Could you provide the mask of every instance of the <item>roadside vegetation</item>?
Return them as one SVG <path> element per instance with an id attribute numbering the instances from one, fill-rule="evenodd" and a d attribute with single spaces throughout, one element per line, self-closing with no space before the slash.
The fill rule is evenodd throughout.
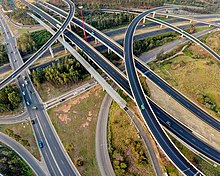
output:
<path id="1" fill-rule="evenodd" d="M 95 138 L 97 119 L 102 100 L 105 93 L 100 86 L 98 86 L 74 98 L 69 100 L 58 106 L 49 110 L 48 112 L 54 126 L 65 148 L 73 162 L 76 164 L 77 168 L 82 175 L 88 175 L 88 176 L 92 175 L 99 176 L 100 174 L 96 159 L 95 146 Z"/>
<path id="2" fill-rule="evenodd" d="M 219 62 L 197 45 L 188 43 L 182 54 L 168 60 L 156 61 L 149 64 L 152 69 L 172 85 L 188 97 L 193 101 L 219 119 L 220 119 L 220 103 L 219 94 L 220 90 L 218 85 L 220 85 L 220 66 Z M 218 53 L 220 53 L 218 49 L 220 45 L 219 38 L 220 40 L 220 32 L 216 32 L 202 37 L 202 40 L 206 42 L 207 45 L 214 49 Z M 165 59 L 167 57 L 161 57 Z"/>
<path id="3" fill-rule="evenodd" d="M 0 47 L 0 66 L 1 66 L 9 62 L 9 58 L 8 58 L 6 46 L 1 44 Z"/>
<path id="4" fill-rule="evenodd" d="M 28 32 L 21 35 L 17 40 L 17 46 L 20 51 L 22 56 L 32 53 L 38 50 L 42 45 L 48 41 L 51 36 L 51 34 L 45 30 L 40 30 L 42 31 L 38 31 L 30 33 Z"/>
<path id="5" fill-rule="evenodd" d="M 68 86 L 68 85 L 73 83 L 77 83 L 80 81 L 85 79 L 88 75 L 88 73 L 82 65 L 72 56 L 68 56 L 66 57 L 58 60 L 57 63 L 52 63 L 52 65 L 50 66 L 48 66 L 42 69 L 40 68 L 35 69 L 37 70 L 33 70 L 31 75 L 34 83 L 38 88 L 41 88 L 41 84 L 46 81 L 47 81 L 53 86 L 57 88 L 61 87 L 62 86 Z"/>
<path id="6" fill-rule="evenodd" d="M 108 132 L 108 145 L 110 156 L 114 170 L 117 176 L 128 175 L 154 175 L 154 171 L 151 162 L 150 158 L 144 145 L 136 129 L 133 124 L 124 111 L 118 106 L 116 102 L 113 102 L 109 113 Z"/>
<path id="7" fill-rule="evenodd" d="M 25 122 L 15 124 L 5 125 L 0 125 L 0 131 L 6 134 L 12 138 L 14 139 L 25 147 L 36 159 L 40 160 L 40 154 L 34 137 L 31 126 L 29 122 L 30 121 L 23 121 Z"/>
<path id="8" fill-rule="evenodd" d="M 220 173 L 220 166 L 216 166 L 216 167 L 213 165 L 215 164 L 210 161 L 209 163 L 202 158 L 191 151 L 186 147 L 183 145 L 177 140 L 170 135 L 169 135 L 171 139 L 174 143 L 184 156 L 190 160 L 195 166 L 196 167 L 206 175 L 209 176 L 218 176 Z"/>
<path id="9" fill-rule="evenodd" d="M 0 162 L 1 174 L 8 176 L 10 175 L 17 176 L 25 175 L 26 176 L 33 176 L 34 174 L 31 169 L 19 155 L 10 148 L 2 143 L 0 143 Z"/>
<path id="10" fill-rule="evenodd" d="M 122 14 L 117 14 L 101 13 L 97 11 L 94 11 L 94 12 L 86 14 L 85 15 L 85 21 L 90 24 L 96 28 L 100 30 L 109 29 L 117 27 L 122 26 L 128 25 L 134 18 L 135 16 L 131 14 L 121 13 Z"/>
<path id="11" fill-rule="evenodd" d="M 144 8 L 148 7 L 148 8 L 162 5 L 164 1 L 162 0 L 138 0 L 140 1 L 132 0 L 129 1 L 125 0 L 101 0 L 103 1 L 97 0 L 92 1 L 88 0 L 76 0 L 76 3 L 86 5 L 91 7 L 92 8 L 114 8 L 112 7 L 119 9 L 121 7 L 139 7 Z"/>
<path id="12" fill-rule="evenodd" d="M 146 38 L 146 39 L 134 41 L 134 55 L 138 56 L 142 53 L 154 48 L 159 47 L 157 46 L 162 46 L 164 44 L 168 42 L 170 42 L 177 39 L 178 38 L 178 34 L 173 32 L 168 32 L 163 34 L 162 34 Z"/>
<path id="13" fill-rule="evenodd" d="M 12 10 L 12 6 L 11 8 L 9 0 L 1 0 L 1 4 L 3 9 L 6 11 Z"/>
<path id="14" fill-rule="evenodd" d="M 22 101 L 20 93 L 18 87 L 15 85 L 9 85 L 4 88 L 0 90 L 0 113 L 5 113 L 10 112 L 15 110 L 21 105 L 21 101 Z"/>
<path id="15" fill-rule="evenodd" d="M 7 13 L 8 16 L 13 22 L 18 23 L 25 25 L 32 25 L 36 24 L 35 20 L 32 18 L 27 14 L 28 10 L 24 9 L 15 9 L 11 12 Z"/>

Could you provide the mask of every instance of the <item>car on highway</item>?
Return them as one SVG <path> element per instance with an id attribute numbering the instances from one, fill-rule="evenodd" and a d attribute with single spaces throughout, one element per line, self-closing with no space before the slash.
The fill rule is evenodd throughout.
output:
<path id="1" fill-rule="evenodd" d="M 40 148 L 43 148 L 43 142 L 41 141 L 39 141 L 38 144 Z"/>
<path id="2" fill-rule="evenodd" d="M 23 79 L 26 80 L 26 76 L 23 76 Z"/>
<path id="3" fill-rule="evenodd" d="M 22 94 L 25 95 L 25 93 L 26 92 L 22 91 Z"/>
<path id="4" fill-rule="evenodd" d="M 93 31 L 90 33 L 93 35 L 96 33 Z"/>
<path id="5" fill-rule="evenodd" d="M 29 107 L 30 104 L 29 101 L 26 101 L 26 103 Z"/>
<path id="6" fill-rule="evenodd" d="M 34 110 L 37 110 L 37 107 L 36 106 L 32 106 L 33 111 Z"/>
<path id="7" fill-rule="evenodd" d="M 16 75 L 17 74 L 14 74 L 10 77 L 14 78 Z"/>
<path id="8" fill-rule="evenodd" d="M 22 87 L 25 87 L 25 84 L 22 84 Z"/>
<path id="9" fill-rule="evenodd" d="M 60 99 L 59 102 L 62 102 L 66 99 L 64 98 L 62 99 Z"/>
<path id="10" fill-rule="evenodd" d="M 16 49 L 16 46 L 13 47 Z"/>
<path id="11" fill-rule="evenodd" d="M 15 62 L 18 60 L 14 59 L 14 63 Z"/>
<path id="12" fill-rule="evenodd" d="M 171 122 L 170 121 L 166 121 L 166 124 L 169 126 L 171 126 Z"/>
<path id="13" fill-rule="evenodd" d="M 142 104 L 141 107 L 142 110 L 146 109 L 145 108 L 144 104 Z"/>
<path id="14" fill-rule="evenodd" d="M 28 81 L 26 80 L 24 81 L 27 86 L 28 82 Z"/>
<path id="15" fill-rule="evenodd" d="M 34 119 L 33 121 L 32 119 L 31 122 L 34 126 L 35 122 Z"/>

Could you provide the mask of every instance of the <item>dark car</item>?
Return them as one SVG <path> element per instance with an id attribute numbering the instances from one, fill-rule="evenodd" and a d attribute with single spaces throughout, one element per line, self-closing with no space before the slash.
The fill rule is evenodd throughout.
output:
<path id="1" fill-rule="evenodd" d="M 38 145 L 39 145 L 40 148 L 43 148 L 43 142 L 39 141 Z"/>
<path id="2" fill-rule="evenodd" d="M 32 119 L 31 122 L 34 126 L 35 122 L 34 119 L 33 121 Z"/>
<path id="3" fill-rule="evenodd" d="M 63 98 L 62 100 L 61 98 L 59 102 L 62 102 L 66 99 Z"/>

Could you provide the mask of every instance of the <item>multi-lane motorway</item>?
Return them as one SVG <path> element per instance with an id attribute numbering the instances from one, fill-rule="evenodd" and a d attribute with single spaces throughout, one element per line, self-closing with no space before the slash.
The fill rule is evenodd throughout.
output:
<path id="1" fill-rule="evenodd" d="M 82 48 L 90 57 L 94 59 L 94 63 L 95 62 L 100 66 L 101 66 L 104 71 L 117 82 L 119 86 L 126 90 L 126 88 L 132 97 L 131 92 L 129 89 L 129 87 L 126 80 L 125 79 L 119 72 L 119 71 L 113 69 L 111 64 L 109 67 L 107 65 L 110 63 L 105 63 L 107 62 L 101 60 L 100 57 L 100 55 L 93 51 L 91 49 L 88 45 L 86 45 L 75 35 L 69 31 L 65 30 L 64 33 L 66 35 L 76 44 Z M 183 163 L 176 161 L 176 162 L 181 169 L 183 171 L 190 174 L 191 173 L 190 171 L 194 172 L 198 172 L 197 171 L 194 167 L 190 165 L 190 163 L 186 161 L 185 164 L 189 166 L 190 169 L 184 170 L 185 166 L 183 168 Z M 138 102 L 141 107 L 143 99 L 144 95 L 141 100 L 141 98 L 139 95 L 141 89 L 135 87 L 131 90 L 133 90 L 133 95 L 137 90 L 137 95 L 136 94 L 135 97 L 137 101 L 136 95 L 137 96 L 138 98 Z M 138 85 L 139 82 L 136 81 L 139 81 L 134 78 L 136 77 L 132 77 L 133 83 L 138 83 L 133 86 Z M 134 72 L 129 75 L 136 75 L 135 68 L 133 70 Z M 52 22 L 55 27 L 56 27 L 57 22 Z M 47 20 L 51 22 L 51 19 L 47 17 Z M 18 76 L 19 75 L 13 75 L 14 78 Z M 148 107 L 146 103 L 144 104 L 146 108 Z M 124 81 L 124 79 L 126 83 L 120 83 Z M 132 38 L 133 36 L 134 35 L 129 36 Z M 157 121 L 154 121 L 154 123 L 157 123 Z M 147 114 L 148 112 L 143 111 Z M 37 13 L 43 13 L 41 12 L 37 11 L 39 12 Z M 132 61 L 130 63 L 132 66 Z M 168 142 L 169 144 L 169 141 L 165 141 Z M 131 79 L 130 77 L 129 81 Z M 127 84 L 126 85 L 126 86 L 123 85 Z M 39 103 L 37 102 L 36 102 L 34 103 Z M 161 113 L 160 110 L 159 113 Z M 173 153 L 169 154 L 172 155 L 172 154 Z M 182 157 L 180 156 L 179 156 L 180 158 Z M 118 76 L 119 74 L 119 78 Z"/>
<path id="2" fill-rule="evenodd" d="M 32 125 L 37 142 L 43 142 L 43 148 L 41 148 L 41 155 L 47 165 L 47 168 L 51 176 L 52 175 L 80 175 L 65 150 L 47 114 L 43 108 L 43 104 L 38 96 L 37 92 L 35 92 L 30 80 L 26 74 L 23 78 L 19 77 L 22 81 L 21 85 L 25 103 L 27 104 L 27 109 L 32 121 L 35 121 Z M 28 61 L 24 64 L 22 59 L 17 51 L 12 53 L 18 55 L 14 55 L 13 62 L 15 62 L 16 66 L 14 69 L 16 69 L 15 73 L 12 75 L 17 74 L 12 78 L 18 77 L 19 73 L 20 73 L 25 69 L 29 67 L 31 62 L 32 62 L 40 56 L 56 39 L 62 32 L 66 27 L 71 19 L 74 13 L 74 5 L 69 1 L 67 1 L 70 7 L 70 13 L 61 29 L 48 41 L 46 46 L 45 44 L 39 51 L 40 53 L 37 52 L 30 60 L 33 61 Z M 14 39 L 11 35 L 9 29 L 6 29 L 8 35 L 7 42 L 13 45 L 12 49 L 17 50 L 14 46 L 16 46 Z M 32 107 L 36 107 L 38 109 L 32 109 Z M 4 26 L 8 26 L 5 23 Z M 28 62 L 29 62 L 26 66 L 25 64 Z M 3 84 L 2 87 L 6 85 Z M 20 69 L 20 72 L 17 71 Z M 11 82 L 12 80 L 8 81 Z M 13 77 L 8 77 L 11 78 Z"/>
<path id="3" fill-rule="evenodd" d="M 218 151 L 215 150 L 211 148 L 206 144 L 194 136 L 193 136 L 191 132 L 176 122 L 176 124 L 174 121 L 169 115 L 164 112 L 151 102 L 151 104 L 160 119 L 162 119 L 164 125 L 167 121 L 171 120 L 171 126 L 166 128 L 174 128 L 174 130 L 179 137 L 180 135 L 182 140 L 183 138 L 187 143 L 194 144 L 193 147 L 194 147 L 202 153 L 206 153 L 205 154 L 210 152 L 209 157 L 217 156 L 212 160 L 216 160 L 218 163 L 219 161 L 218 155 Z M 96 61 L 98 65 L 100 65 L 104 72 L 106 72 L 112 79 L 116 81 L 117 84 L 131 96 L 131 92 L 126 79 L 122 76 L 117 69 L 110 68 L 114 66 L 110 65 L 107 61 L 106 63 L 105 60 L 101 59 L 99 55 L 97 55 L 97 52 L 92 52 L 93 49 L 87 45 L 82 43 L 86 43 L 84 41 L 80 40 L 76 42 L 76 41 L 78 37 L 74 34 L 68 31 L 64 31 L 65 35 L 73 42 L 76 43 L 79 47 L 83 49 L 86 54 L 91 56 L 91 58 L 92 56 L 95 63 Z M 56 26 L 56 22 L 51 19 L 53 18 L 48 18 L 48 15 L 44 13 L 44 14 L 40 11 L 35 11 L 42 14 L 41 15 L 41 16 L 48 20 L 54 27 Z M 210 149 L 206 152 L 204 149 L 204 145 Z M 198 142 L 203 145 L 197 145 Z M 211 152 L 216 152 L 216 154 L 215 154 Z"/>
<path id="4" fill-rule="evenodd" d="M 166 82 L 156 74 L 148 67 L 146 65 L 136 58 L 135 57 L 135 61 L 136 67 L 140 72 L 146 76 L 166 92 L 170 95 L 177 101 L 182 104 L 182 105 L 188 109 L 198 117 L 211 126 L 219 131 L 220 131 L 220 122 L 214 118 L 209 114 L 199 107 L 194 103 L 184 96 L 182 94 L 172 87 Z M 122 46 L 118 44 L 107 36 L 85 22 L 85 30 L 97 39 L 102 42 L 105 46 L 109 48 L 120 57 L 124 59 L 124 55 Z M 184 31 L 172 25 L 157 19 L 151 19 L 153 22 L 154 20 L 157 22 L 162 23 L 165 25 L 182 33 L 190 39 L 196 42 L 200 45 L 217 59 L 219 59 L 219 58 L 218 54 L 217 54 L 206 45 L 191 35 Z M 65 12 L 59 9 L 48 3 L 39 3 L 41 4 L 57 13 L 58 13 L 63 16 L 67 16 Z M 83 25 L 81 20 L 80 20 L 75 17 L 72 19 L 73 23 L 82 28 Z"/>

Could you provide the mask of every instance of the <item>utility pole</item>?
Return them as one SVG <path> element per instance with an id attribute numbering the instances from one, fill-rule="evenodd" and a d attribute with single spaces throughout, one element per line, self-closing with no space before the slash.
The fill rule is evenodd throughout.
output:
<path id="1" fill-rule="evenodd" d="M 79 6 L 78 8 L 80 9 L 82 18 L 82 21 L 84 33 L 84 39 L 87 43 L 88 42 L 87 39 L 85 28 L 84 20 L 83 11 L 83 6 Z"/>

